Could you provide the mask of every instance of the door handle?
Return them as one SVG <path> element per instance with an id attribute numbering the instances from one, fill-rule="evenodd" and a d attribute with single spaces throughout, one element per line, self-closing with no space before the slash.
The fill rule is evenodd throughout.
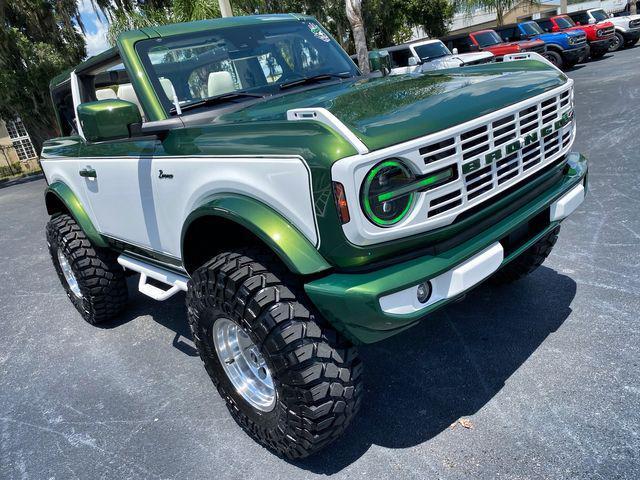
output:
<path id="1" fill-rule="evenodd" d="M 82 177 L 89 178 L 96 178 L 97 174 L 95 170 L 91 168 L 86 168 L 79 171 L 79 175 Z"/>

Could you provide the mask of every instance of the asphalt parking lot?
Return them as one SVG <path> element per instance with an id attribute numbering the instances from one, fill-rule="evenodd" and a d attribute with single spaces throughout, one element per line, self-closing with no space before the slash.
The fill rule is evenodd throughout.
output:
<path id="1" fill-rule="evenodd" d="M 68 479 L 75 478 L 258 478 L 283 479 L 333 476 L 337 478 L 640 478 L 640 246 L 640 46 L 574 69 L 568 74 L 576 81 L 577 150 L 590 158 L 590 192 L 586 202 L 563 225 L 559 241 L 547 263 L 531 276 L 507 287 L 484 286 L 404 334 L 361 350 L 366 369 L 366 398 L 357 420 L 339 442 L 315 457 L 294 464 L 278 458 L 250 440 L 232 420 L 201 365 L 189 337 L 182 294 L 162 304 L 136 293 L 132 279 L 130 309 L 118 320 L 100 329 L 86 324 L 67 299 L 51 265 L 43 235 L 47 217 L 42 198 L 44 180 L 0 188 L 0 478 Z M 462 418 L 470 428 L 453 423 Z"/>

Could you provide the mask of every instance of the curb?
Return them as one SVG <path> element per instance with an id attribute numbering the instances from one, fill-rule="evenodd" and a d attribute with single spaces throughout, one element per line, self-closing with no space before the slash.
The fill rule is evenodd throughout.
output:
<path id="1" fill-rule="evenodd" d="M 35 174 L 27 175 L 18 179 L 10 180 L 6 181 L 0 180 L 0 189 L 11 186 L 29 182 L 41 179 L 45 178 L 44 177 L 43 173 L 39 173 Z"/>

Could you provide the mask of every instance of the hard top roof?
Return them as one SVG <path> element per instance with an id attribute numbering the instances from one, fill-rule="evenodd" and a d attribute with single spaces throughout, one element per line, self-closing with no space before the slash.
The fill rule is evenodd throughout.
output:
<path id="1" fill-rule="evenodd" d="M 494 27 L 493 30 L 497 32 L 504 29 L 517 27 L 517 26 L 522 23 L 526 23 L 535 22 L 532 20 L 528 20 L 526 21 L 514 23 L 506 24 L 499 26 Z"/>

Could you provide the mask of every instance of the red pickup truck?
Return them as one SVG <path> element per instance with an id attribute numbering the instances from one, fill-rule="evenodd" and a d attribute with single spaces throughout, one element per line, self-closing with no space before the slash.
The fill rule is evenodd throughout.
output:
<path id="1" fill-rule="evenodd" d="M 548 32 L 555 32 L 581 30 L 585 32 L 589 46 L 590 54 L 591 58 L 600 58 L 606 54 L 613 39 L 615 29 L 613 23 L 608 21 L 585 25 L 577 24 L 567 15 L 552 16 L 554 17 L 534 20 L 540 25 L 542 29 Z"/>
<path id="2" fill-rule="evenodd" d="M 450 50 L 457 49 L 457 53 L 464 53 L 478 51 L 487 51 L 495 54 L 497 61 L 507 54 L 518 53 L 527 51 L 534 52 L 544 55 L 546 51 L 546 46 L 544 41 L 540 40 L 526 40 L 514 42 L 506 42 L 493 30 L 489 29 L 475 32 L 449 36 L 441 39 Z"/>

